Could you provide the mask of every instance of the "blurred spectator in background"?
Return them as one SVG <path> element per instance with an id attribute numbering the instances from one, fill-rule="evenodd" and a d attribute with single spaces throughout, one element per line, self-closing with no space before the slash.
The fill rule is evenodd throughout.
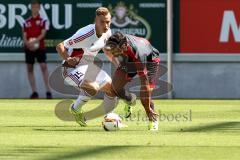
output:
<path id="1" fill-rule="evenodd" d="M 34 66 L 35 60 L 36 58 L 40 66 L 42 73 L 46 89 L 46 96 L 47 100 L 52 98 L 52 94 L 51 94 L 48 82 L 48 70 L 46 62 L 46 56 L 44 40 L 48 26 L 47 21 L 42 18 L 39 13 L 40 9 L 40 2 L 37 0 L 32 0 L 31 3 L 31 17 L 25 20 L 23 27 L 23 37 L 25 54 L 25 58 L 27 66 L 27 70 L 28 78 L 30 85 L 31 85 L 32 93 L 30 97 L 32 99 L 38 98 L 39 96 L 37 91 L 35 79 L 34 74 Z"/>

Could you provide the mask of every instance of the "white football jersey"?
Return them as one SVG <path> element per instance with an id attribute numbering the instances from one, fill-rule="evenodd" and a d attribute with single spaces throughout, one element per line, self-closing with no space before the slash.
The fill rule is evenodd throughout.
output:
<path id="1" fill-rule="evenodd" d="M 111 35 L 111 29 L 110 29 L 105 33 L 103 33 L 101 37 L 97 37 L 95 28 L 95 24 L 90 24 L 78 30 L 73 36 L 68 39 L 64 41 L 64 45 L 66 48 L 70 50 L 70 54 L 72 49 L 78 49 L 82 48 L 84 52 L 84 55 L 96 56 L 98 53 L 104 46 L 107 40 Z"/>

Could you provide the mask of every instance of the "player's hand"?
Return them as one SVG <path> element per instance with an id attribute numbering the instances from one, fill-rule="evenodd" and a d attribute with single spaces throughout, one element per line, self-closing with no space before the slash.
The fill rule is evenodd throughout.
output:
<path id="1" fill-rule="evenodd" d="M 35 51 L 36 49 L 34 46 L 34 44 L 30 42 L 27 43 L 27 48 L 31 51 Z"/>
<path id="2" fill-rule="evenodd" d="M 30 40 L 25 43 L 27 47 L 30 51 L 35 51 L 39 48 L 35 46 L 37 42 L 38 44 L 38 41 L 36 40 Z"/>
<path id="3" fill-rule="evenodd" d="M 153 121 L 157 121 L 159 115 L 151 109 L 150 109 L 148 113 L 149 120 Z"/>
<path id="4" fill-rule="evenodd" d="M 32 48 L 32 46 L 33 44 L 28 41 L 26 41 L 25 44 L 27 47 L 28 48 Z"/>
<path id="5" fill-rule="evenodd" d="M 78 61 L 76 57 L 68 57 L 66 61 L 69 65 L 75 67 L 78 63 Z"/>

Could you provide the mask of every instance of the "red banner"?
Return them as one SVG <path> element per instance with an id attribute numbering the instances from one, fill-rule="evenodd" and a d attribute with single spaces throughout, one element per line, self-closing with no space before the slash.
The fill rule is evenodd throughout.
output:
<path id="1" fill-rule="evenodd" d="M 180 52 L 183 53 L 240 53 L 240 1 L 238 0 L 181 0 L 180 9 Z"/>

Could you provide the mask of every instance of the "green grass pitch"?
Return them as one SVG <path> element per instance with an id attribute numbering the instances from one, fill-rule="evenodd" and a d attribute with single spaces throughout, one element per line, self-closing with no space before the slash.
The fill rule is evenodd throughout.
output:
<path id="1" fill-rule="evenodd" d="M 113 160 L 126 160 L 141 159 L 145 160 L 150 159 L 192 160 L 205 159 L 219 159 L 226 160 L 239 159 L 240 155 L 240 100 L 155 100 L 156 110 L 161 113 L 159 128 L 159 132 L 151 132 L 147 130 L 147 123 L 144 111 L 139 101 L 134 109 L 134 114 L 131 120 L 122 119 L 128 127 L 116 132 L 105 132 L 101 126 L 102 117 L 88 122 L 88 127 L 84 128 L 80 127 L 74 122 L 66 122 L 62 121 L 55 116 L 54 109 L 56 105 L 60 100 L 6 100 L 0 100 L 0 159 L 28 159 L 51 160 L 70 159 Z M 92 100 L 84 107 L 94 107 L 99 104 L 102 100 Z M 124 103 L 120 102 L 119 106 L 116 111 L 119 114 L 123 114 Z"/>

